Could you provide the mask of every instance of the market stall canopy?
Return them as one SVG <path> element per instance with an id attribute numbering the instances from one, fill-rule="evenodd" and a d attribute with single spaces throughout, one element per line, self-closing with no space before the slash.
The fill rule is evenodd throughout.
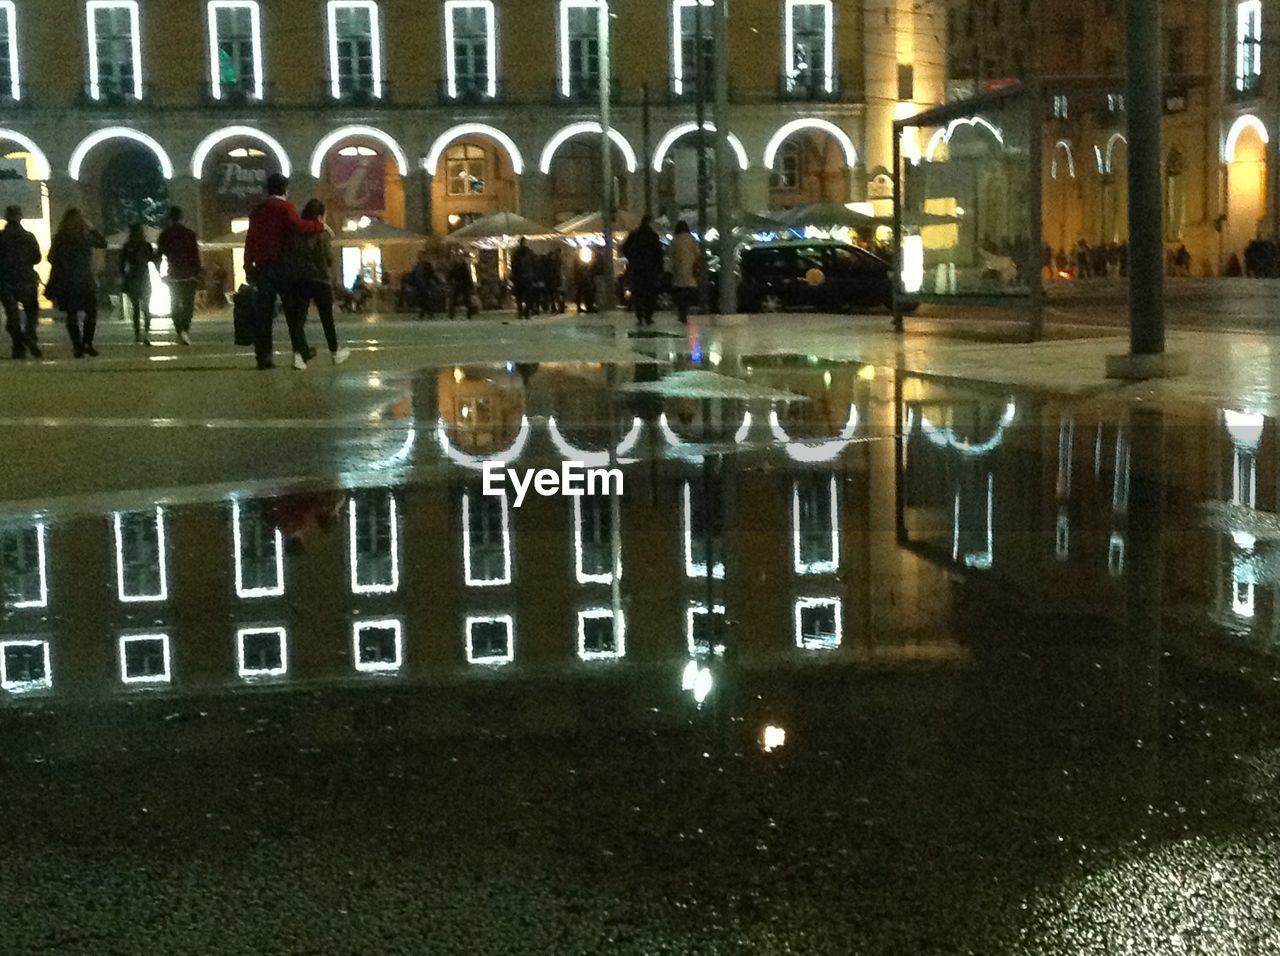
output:
<path id="1" fill-rule="evenodd" d="M 592 236 L 601 235 L 603 231 L 603 214 L 599 210 L 577 216 L 556 225 L 555 232 L 568 236 Z M 618 210 L 614 212 L 613 228 L 615 232 L 629 232 L 637 227 L 641 220 L 640 216 L 627 210 Z"/>
<path id="2" fill-rule="evenodd" d="M 366 224 L 351 230 L 345 230 L 335 234 L 334 244 L 339 246 L 390 245 L 420 245 L 428 240 L 427 235 L 388 224 L 379 220 L 371 220 Z"/>
<path id="3" fill-rule="evenodd" d="M 211 240 L 201 240 L 199 244 L 201 248 L 210 251 L 232 250 L 244 246 L 246 232 L 229 233 Z"/>
<path id="4" fill-rule="evenodd" d="M 924 212 L 903 211 L 902 216 L 902 225 L 919 227 L 937 225 L 950 225 L 960 222 L 959 216 Z M 894 217 L 891 215 L 876 217 L 876 222 L 881 225 L 894 226 Z"/>
<path id="5" fill-rule="evenodd" d="M 460 243 L 470 243 L 497 240 L 499 244 L 507 243 L 520 237 L 545 237 L 555 234 L 553 230 L 524 217 L 509 211 L 499 211 L 476 220 L 448 235 L 446 241 Z"/>
<path id="6" fill-rule="evenodd" d="M 875 227 L 878 223 L 875 217 L 854 211 L 841 204 L 828 202 L 805 205 L 788 210 L 781 215 L 781 220 L 784 225 L 790 227 L 803 227 L 810 226 L 828 229 L 839 228 L 858 229 Z"/>
<path id="7" fill-rule="evenodd" d="M 108 249 L 117 250 L 123 248 L 128 239 L 128 230 L 113 233 L 106 237 L 107 245 Z M 155 244 L 158 240 L 161 231 L 159 227 L 148 225 L 144 225 L 144 234 L 148 242 Z"/>

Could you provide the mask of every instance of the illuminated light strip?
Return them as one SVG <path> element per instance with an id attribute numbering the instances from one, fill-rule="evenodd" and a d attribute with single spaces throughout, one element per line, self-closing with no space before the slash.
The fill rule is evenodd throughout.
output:
<path id="1" fill-rule="evenodd" d="M 705 578 L 707 574 L 707 567 L 705 562 L 698 563 L 693 560 L 692 521 L 692 494 L 690 482 L 686 481 L 683 485 L 683 536 L 686 576 L 690 578 Z M 711 573 L 713 578 L 719 580 L 725 578 L 725 568 L 722 560 L 716 560 Z"/>
<path id="2" fill-rule="evenodd" d="M 160 163 L 162 174 L 167 181 L 174 177 L 174 166 L 169 156 L 159 142 L 149 135 L 128 127 L 110 127 L 96 131 L 84 139 L 73 152 L 68 165 L 68 172 L 71 180 L 79 180 L 84 161 L 90 151 L 98 145 L 112 139 L 127 139 L 147 146 L 156 156 Z"/>
<path id="3" fill-rule="evenodd" d="M 1223 413 L 1226 428 L 1234 444 L 1256 448 L 1261 441 L 1265 419 L 1261 413 L 1252 413 L 1226 409 Z"/>
<path id="4" fill-rule="evenodd" d="M 214 147 L 220 143 L 232 138 L 247 138 L 257 140 L 266 146 L 274 155 L 280 168 L 280 172 L 287 177 L 292 175 L 292 166 L 286 151 L 280 142 L 265 132 L 249 126 L 234 125 L 222 128 L 214 132 L 201 141 L 194 152 L 191 163 L 192 174 L 197 181 L 203 178 L 206 162 Z"/>
<path id="5" fill-rule="evenodd" d="M 736 445 L 743 445 L 747 443 L 753 421 L 751 413 L 748 411 L 744 413 L 743 420 L 735 434 L 734 440 Z"/>
<path id="6" fill-rule="evenodd" d="M 468 616 L 465 623 L 466 637 L 466 655 L 468 663 L 475 664 L 501 665 L 511 663 L 514 659 L 514 625 L 512 616 L 508 613 L 498 615 L 490 615 Z M 496 623 L 505 625 L 507 633 L 506 654 L 482 657 L 475 656 L 472 631 L 475 624 Z"/>
<path id="7" fill-rule="evenodd" d="M 1058 561 L 1068 561 L 1070 554 L 1070 517 L 1068 507 L 1064 504 L 1059 506 L 1056 522 L 1055 547 L 1055 555 Z"/>
<path id="8" fill-rule="evenodd" d="M 686 607 L 686 635 L 688 652 L 690 656 L 696 658 L 700 653 L 696 645 L 695 636 L 695 622 L 697 617 L 710 614 L 717 615 L 723 618 L 726 613 L 725 605 L 715 603 L 709 613 L 706 604 L 692 603 Z M 714 647 L 708 650 L 714 654 Z"/>
<path id="9" fill-rule="evenodd" d="M 473 470 L 482 471 L 486 461 L 501 463 L 510 463 L 518 459 L 525 449 L 532 431 L 530 422 L 527 416 L 522 416 L 520 429 L 514 442 L 507 450 L 490 455 L 481 457 L 464 452 L 454 446 L 449 438 L 447 426 L 442 418 L 437 420 L 436 437 L 442 452 L 454 463 Z"/>
<path id="10" fill-rule="evenodd" d="M 464 9 L 481 9 L 485 11 L 486 27 L 487 73 L 487 95 L 491 98 L 496 97 L 496 34 L 494 6 L 492 0 L 446 0 L 444 7 L 448 97 L 454 98 L 458 97 L 457 76 L 457 65 L 454 52 L 455 40 L 454 12 Z"/>
<path id="11" fill-rule="evenodd" d="M 661 172 L 668 152 L 680 138 L 699 129 L 698 125 L 694 120 L 672 127 L 660 140 L 653 156 L 652 167 L 656 172 Z M 749 160 L 745 149 L 740 139 L 730 131 L 727 138 L 738 159 L 740 169 L 744 171 L 749 168 Z M 705 132 L 716 133 L 715 123 L 705 121 L 702 128 Z"/>
<path id="12" fill-rule="evenodd" d="M 626 653 L 625 640 L 625 613 L 620 611 L 616 617 L 612 609 L 605 607 L 599 607 L 579 611 L 577 617 L 577 656 L 584 661 L 618 659 L 625 657 Z M 615 649 L 611 651 L 587 651 L 586 646 L 586 621 L 600 619 L 610 619 L 613 623 Z"/>
<path id="13" fill-rule="evenodd" d="M 233 549 L 235 572 L 235 585 L 237 597 L 244 599 L 253 598 L 282 596 L 285 592 L 283 557 L 283 535 L 278 527 L 273 529 L 275 557 L 276 584 L 263 587 L 247 588 L 244 585 L 241 520 L 242 514 L 239 500 L 234 500 L 232 510 Z"/>
<path id="14" fill-rule="evenodd" d="M 1017 412 L 1016 404 L 1009 400 L 994 433 L 984 443 L 972 444 L 961 440 L 950 426 L 940 427 L 931 422 L 927 416 L 921 414 L 920 423 L 921 430 L 931 443 L 939 447 L 948 447 L 968 457 L 980 457 L 994 450 L 1002 444 L 1007 430 L 1015 420 Z"/>
<path id="15" fill-rule="evenodd" d="M 573 496 L 575 568 L 576 578 L 579 584 L 599 583 L 606 584 L 613 583 L 613 571 L 600 574 L 589 573 L 585 570 L 584 561 L 584 550 L 582 534 L 583 512 L 581 496 Z M 622 570 L 620 561 L 617 568 L 618 577 L 621 577 Z"/>
<path id="16" fill-rule="evenodd" d="M 17 39 L 17 21 L 16 6 L 14 0 L 0 0 L 0 12 L 7 21 L 8 31 L 8 53 L 11 71 L 10 96 L 15 102 L 20 100 L 21 89 L 20 84 L 20 77 L 19 54 Z"/>
<path id="17" fill-rule="evenodd" d="M 284 676 L 288 670 L 287 634 L 285 627 L 260 626 L 243 628 L 237 631 L 237 661 L 238 675 L 242 678 L 249 679 L 263 677 Z M 271 635 L 277 638 L 280 651 L 280 664 L 276 667 L 252 668 L 247 665 L 245 651 L 246 639 L 257 635 Z"/>
<path id="18" fill-rule="evenodd" d="M 557 150 L 572 137 L 587 134 L 601 135 L 603 127 L 598 121 L 582 121 L 565 126 L 553 135 L 542 151 L 539 162 L 539 171 L 545 175 L 550 173 L 552 160 Z M 629 173 L 636 173 L 639 163 L 637 154 L 627 138 L 615 127 L 611 127 L 609 134 L 611 140 L 622 153 Z"/>
<path id="19" fill-rule="evenodd" d="M 363 673 L 392 673 L 400 670 L 403 662 L 403 624 L 397 617 L 378 620 L 358 621 L 353 624 L 352 634 L 353 646 L 353 660 L 356 671 Z M 390 661 L 379 660 L 373 661 L 362 661 L 361 656 L 361 636 L 364 631 L 390 631 L 394 632 L 394 659 Z"/>
<path id="20" fill-rule="evenodd" d="M 349 125 L 336 130 L 325 136 L 313 150 L 308 167 L 312 178 L 318 179 L 322 178 L 324 161 L 329 151 L 340 142 L 353 138 L 366 138 L 374 140 L 386 146 L 396 160 L 399 172 L 402 177 L 408 174 L 408 162 L 404 151 L 395 139 L 385 132 L 375 127 L 364 125 Z"/>
<path id="21" fill-rule="evenodd" d="M 805 598 L 797 598 L 794 605 L 794 637 L 796 647 L 805 650 L 832 650 L 841 646 L 843 637 L 842 624 L 842 603 L 839 597 L 809 597 Z M 803 611 L 807 609 L 830 607 L 834 609 L 834 633 L 829 641 L 816 642 L 806 639 L 803 632 Z"/>
<path id="22" fill-rule="evenodd" d="M 1051 161 L 1051 178 L 1058 179 L 1058 164 L 1057 151 L 1060 149 L 1065 152 L 1067 160 L 1069 178 L 1076 179 L 1076 172 L 1073 155 L 1070 143 L 1067 139 L 1061 139 L 1055 143 L 1053 157 Z"/>
<path id="23" fill-rule="evenodd" d="M 683 50 L 684 28 L 683 11 L 699 5 L 705 8 L 714 8 L 714 0 L 672 0 L 672 46 L 673 90 L 676 95 L 682 95 L 684 91 L 684 75 Z M 702 38 L 697 38 L 698 44 L 701 48 Z M 704 21 L 704 30 L 708 27 Z"/>
<path id="24" fill-rule="evenodd" d="M 1236 16 L 1235 89 L 1239 92 L 1244 92 L 1246 85 L 1246 65 L 1245 60 L 1247 41 L 1251 38 L 1258 46 L 1249 75 L 1260 76 L 1262 71 L 1261 48 L 1262 5 L 1261 0 L 1244 0 L 1237 5 Z"/>
<path id="25" fill-rule="evenodd" d="M 97 15 L 98 11 L 127 10 L 130 18 L 131 42 L 131 54 L 133 65 L 134 97 L 138 100 L 142 99 L 143 87 L 140 36 L 139 9 L 137 0 L 89 0 L 86 8 L 90 89 L 91 98 L 98 101 L 101 97 L 101 90 L 97 49 Z"/>
<path id="26" fill-rule="evenodd" d="M 800 530 L 800 489 L 799 482 L 793 483 L 792 529 L 793 535 L 793 560 L 795 572 L 800 575 L 828 574 L 835 573 L 839 567 L 839 519 L 837 481 L 834 475 L 830 478 L 830 559 L 804 563 L 801 553 Z"/>
<path id="27" fill-rule="evenodd" d="M 389 582 L 362 584 L 359 580 L 359 558 L 357 550 L 357 529 L 358 525 L 357 498 L 353 493 L 349 501 L 349 544 L 351 589 L 354 594 L 380 594 L 397 592 L 399 585 L 398 508 L 394 494 L 388 493 L 387 498 L 389 509 L 391 568 L 391 578 Z"/>
<path id="28" fill-rule="evenodd" d="M 1256 605 L 1256 582 L 1243 579 L 1242 572 L 1243 556 L 1236 555 L 1233 559 L 1232 578 L 1232 612 L 1238 616 L 1247 619 L 1254 618 Z"/>
<path id="29" fill-rule="evenodd" d="M 775 441 L 783 445 L 787 457 L 799 463 L 817 464 L 833 462 L 852 443 L 859 425 L 859 415 L 856 405 L 850 404 L 847 420 L 837 438 L 812 442 L 803 442 L 791 438 L 782 427 L 776 410 L 771 409 L 769 419 L 771 432 Z"/>
<path id="30" fill-rule="evenodd" d="M 944 143 L 949 143 L 953 135 L 961 126 L 980 127 L 988 130 L 1000 145 L 1004 146 L 1004 140 L 1001 131 L 987 120 L 979 115 L 974 117 L 961 117 L 953 120 L 945 127 L 936 130 L 930 139 L 926 151 L 926 160 L 932 162 L 938 146 Z"/>
<path id="31" fill-rule="evenodd" d="M 429 175 L 435 176 L 441 159 L 446 148 L 454 141 L 465 136 L 479 135 L 488 137 L 499 143 L 507 152 L 515 174 L 520 175 L 524 170 L 524 159 L 517 145 L 510 136 L 493 126 L 482 123 L 463 123 L 450 128 L 443 133 L 435 140 L 422 165 Z"/>
<path id="32" fill-rule="evenodd" d="M 574 9 L 595 9 L 597 13 L 597 30 L 592 32 L 595 37 L 599 32 L 599 17 L 604 8 L 601 0 L 560 0 L 560 59 L 561 93 L 566 97 L 571 95 L 570 57 L 569 46 L 569 10 Z M 612 25 L 606 24 L 606 30 Z"/>
<path id="33" fill-rule="evenodd" d="M 547 424 L 549 436 L 557 450 L 566 461 L 581 463 L 589 468 L 607 467 L 612 460 L 609 452 L 580 449 L 570 443 L 563 435 L 553 415 L 548 420 Z M 635 417 L 629 430 L 616 447 L 613 459 L 620 459 L 631 452 L 639 441 L 644 425 L 642 418 Z"/>
<path id="34" fill-rule="evenodd" d="M 170 636 L 164 633 L 121 635 L 118 644 L 118 649 L 121 681 L 125 684 L 152 684 L 169 683 L 171 679 L 171 659 Z M 128 675 L 126 649 L 129 644 L 144 641 L 161 643 L 163 654 L 163 673 L 155 675 L 132 676 Z"/>
<path id="35" fill-rule="evenodd" d="M 1106 149 L 1105 160 L 1105 172 L 1109 174 L 1114 172 L 1114 168 L 1113 163 L 1115 146 L 1117 142 L 1123 142 L 1127 147 L 1128 141 L 1124 134 L 1116 132 L 1109 138 Z"/>
<path id="36" fill-rule="evenodd" d="M 503 548 L 503 572 L 501 578 L 487 579 L 479 579 L 474 576 L 471 559 L 471 543 L 470 514 L 472 493 L 468 491 L 463 493 L 462 508 L 462 519 L 464 535 L 464 579 L 467 586 L 478 587 L 492 587 L 508 585 L 512 579 L 512 552 L 510 532 L 509 503 L 505 490 L 501 496 L 501 529 Z"/>
<path id="37" fill-rule="evenodd" d="M 1252 114 L 1244 114 L 1236 119 L 1231 127 L 1225 139 L 1222 154 L 1224 163 L 1232 163 L 1235 159 L 1235 155 L 1239 140 L 1245 130 L 1252 129 L 1258 136 L 1264 146 L 1269 144 L 1270 138 L 1265 124 L 1256 116 Z"/>
<path id="38" fill-rule="evenodd" d="M 1120 577 L 1124 572 L 1126 542 L 1123 534 L 1118 531 L 1113 531 L 1110 536 L 1108 546 L 1108 572 L 1111 577 Z"/>
<path id="39" fill-rule="evenodd" d="M 334 99 L 339 99 L 342 95 L 339 72 L 337 32 L 337 14 L 340 9 L 357 10 L 365 10 L 369 17 L 371 41 L 371 60 L 373 91 L 373 97 L 380 99 L 382 95 L 382 64 L 381 33 L 377 0 L 329 0 L 328 7 L 329 45 L 329 57 L 331 73 L 331 91 Z"/>
<path id="40" fill-rule="evenodd" d="M 1106 173 L 1105 164 L 1100 147 L 1095 144 L 1093 148 L 1095 156 L 1095 162 L 1097 170 L 1100 175 Z"/>
<path id="41" fill-rule="evenodd" d="M 27 609 L 44 608 L 48 606 L 47 554 L 46 545 L 47 527 L 42 519 L 35 522 L 39 584 L 39 590 L 38 597 L 14 602 L 8 606 L 14 609 Z"/>
<path id="42" fill-rule="evenodd" d="M 993 564 L 994 475 L 989 472 L 987 488 L 986 519 L 986 549 L 982 552 L 968 552 L 963 557 L 963 564 L 967 567 L 979 570 L 989 570 Z M 960 507 L 960 491 L 956 490 L 953 501 L 953 536 L 952 561 L 961 562 L 959 549 L 961 508 Z"/>
<path id="43" fill-rule="evenodd" d="M 7 140 L 17 144 L 31 156 L 33 168 L 33 179 L 42 181 L 50 179 L 52 175 L 52 167 L 46 155 L 30 137 L 11 129 L 0 129 L 0 141 Z"/>
<path id="44" fill-rule="evenodd" d="M 764 165 L 770 170 L 774 169 L 778 151 L 786 141 L 798 132 L 809 129 L 813 129 L 825 132 L 832 136 L 842 148 L 847 166 L 852 167 L 857 166 L 858 154 L 853 141 L 845 131 L 835 124 L 827 120 L 815 117 L 795 119 L 785 124 L 776 131 L 767 146 L 764 155 Z"/>
<path id="45" fill-rule="evenodd" d="M 208 11 L 208 21 L 210 52 L 211 86 L 212 95 L 216 99 L 222 99 L 222 83 L 219 52 L 219 41 L 217 25 L 217 11 L 222 10 L 249 9 L 250 15 L 255 77 L 254 90 L 254 98 L 261 101 L 264 97 L 263 59 L 261 36 L 260 7 L 257 0 L 210 0 Z M 286 176 L 290 174 L 282 170 Z M 199 178 L 198 171 L 195 178 Z"/>
<path id="46" fill-rule="evenodd" d="M 800 6 L 821 6 L 824 10 L 824 89 L 828 94 L 834 91 L 834 41 L 833 8 L 832 0 L 787 0 L 785 19 L 786 75 L 789 80 L 796 74 L 794 28 L 794 17 L 796 8 Z"/>
<path id="47" fill-rule="evenodd" d="M 52 678 L 49 642 L 40 640 L 13 640 L 0 642 L 0 689 L 14 693 L 21 693 L 52 688 Z M 20 680 L 10 676 L 8 672 L 8 657 L 7 652 L 9 648 L 41 648 L 43 659 L 43 677 L 33 680 Z"/>
<path id="48" fill-rule="evenodd" d="M 158 593 L 147 595 L 131 595 L 127 593 L 124 577 L 123 532 L 123 513 L 119 512 L 114 513 L 113 518 L 118 594 L 120 601 L 126 603 L 161 602 L 168 599 L 165 523 L 163 509 L 157 505 L 155 512 L 158 557 L 159 589 Z"/>

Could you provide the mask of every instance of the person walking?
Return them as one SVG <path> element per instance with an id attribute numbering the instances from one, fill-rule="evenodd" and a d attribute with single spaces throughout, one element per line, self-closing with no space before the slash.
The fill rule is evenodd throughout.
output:
<path id="1" fill-rule="evenodd" d="M 448 307 L 450 320 L 454 319 L 459 301 L 465 305 L 467 318 L 472 318 L 476 314 L 475 301 L 475 285 L 469 258 L 463 250 L 455 249 L 448 271 L 449 300 Z"/>
<path id="2" fill-rule="evenodd" d="M 134 223 L 131 227 L 120 257 L 120 275 L 124 302 L 129 303 L 135 339 L 135 343 L 149 347 L 151 343 L 149 335 L 151 317 L 149 303 L 151 291 L 151 268 L 156 259 L 155 250 L 146 237 L 143 223 Z"/>
<path id="3" fill-rule="evenodd" d="M 258 370 L 274 369 L 273 352 L 273 324 L 277 300 L 286 300 L 289 293 L 289 280 L 285 255 L 289 238 L 293 235 L 318 233 L 324 230 L 324 223 L 318 220 L 303 220 L 294 205 L 287 197 L 289 181 L 282 173 L 272 173 L 267 180 L 267 196 L 256 206 L 251 215 L 245 242 L 245 264 L 248 276 L 255 286 L 255 352 Z M 290 325 L 289 332 L 294 353 L 293 366 L 301 371 L 315 354 L 299 334 L 302 330 Z"/>
<path id="4" fill-rule="evenodd" d="M 536 283 L 536 263 L 534 254 L 525 237 L 521 238 L 511 260 L 512 283 L 516 301 L 518 316 L 523 319 L 529 319 L 533 313 L 534 301 L 534 291 Z"/>
<path id="5" fill-rule="evenodd" d="M 167 269 L 165 279 L 171 295 L 171 313 L 178 340 L 184 346 L 191 345 L 189 333 L 194 313 L 196 291 L 203 274 L 197 234 L 183 223 L 184 212 L 179 206 L 171 206 L 168 216 L 168 224 L 159 236 L 157 244 L 157 257 L 165 261 Z"/>
<path id="6" fill-rule="evenodd" d="M 620 250 L 627 263 L 634 312 L 639 326 L 652 325 L 662 270 L 664 253 L 661 241 L 651 224 L 651 216 L 645 215 L 638 226 L 627 237 Z"/>
<path id="7" fill-rule="evenodd" d="M 697 296 L 697 288 L 702 269 L 701 252 L 698 242 L 692 236 L 687 222 L 681 219 L 676 225 L 670 248 L 673 295 L 677 309 L 678 318 L 681 323 L 687 323 L 690 308 Z"/>
<path id="8" fill-rule="evenodd" d="M 425 249 L 419 251 L 416 264 L 406 279 L 406 283 L 413 289 L 419 319 L 435 316 L 434 298 L 440 282 L 428 253 Z"/>
<path id="9" fill-rule="evenodd" d="M 42 354 L 37 341 L 38 319 L 38 279 L 34 270 L 42 257 L 36 237 L 22 226 L 23 211 L 17 206 L 9 206 L 5 211 L 5 228 L 0 231 L 0 301 L 5 313 L 7 330 L 12 341 L 12 357 L 16 360 L 24 359 L 28 354 L 35 358 L 41 358 Z"/>
<path id="10" fill-rule="evenodd" d="M 98 353 L 93 343 L 98 311 L 97 283 L 93 267 L 94 249 L 106 249 L 106 239 L 88 224 L 79 209 L 73 207 L 65 213 L 53 238 L 48 258 L 51 266 L 50 276 L 46 286 L 46 294 L 65 315 L 68 332 L 76 358 L 97 357 Z M 79 317 L 84 316 L 82 326 Z"/>
<path id="11" fill-rule="evenodd" d="M 305 340 L 305 322 L 312 302 L 316 306 L 333 364 L 340 365 L 350 357 L 350 351 L 339 344 L 334 317 L 332 250 L 333 232 L 326 226 L 323 231 L 290 236 L 287 248 L 287 257 L 290 279 L 290 292 L 285 304 L 287 321 L 291 330 L 296 328 L 299 336 Z M 320 200 L 312 198 L 304 207 L 301 216 L 303 220 L 324 222 L 325 206 Z"/>

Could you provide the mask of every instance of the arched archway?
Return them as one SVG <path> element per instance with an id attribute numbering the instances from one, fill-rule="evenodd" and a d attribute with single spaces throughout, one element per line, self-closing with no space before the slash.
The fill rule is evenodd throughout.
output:
<path id="1" fill-rule="evenodd" d="M 548 176 L 545 219 L 558 223 L 579 214 L 598 210 L 601 204 L 601 125 L 597 122 L 583 122 L 564 127 L 549 140 L 540 157 L 539 171 Z M 615 128 L 609 133 L 612 146 L 611 165 L 618 207 L 625 209 L 631 206 L 627 175 L 637 172 L 639 160 L 629 141 Z"/>
<path id="2" fill-rule="evenodd" d="M 1063 139 L 1057 141 L 1052 148 L 1045 196 L 1044 239 L 1055 252 L 1060 251 L 1069 254 L 1077 240 L 1083 236 L 1083 212 L 1081 200 L 1081 185 L 1074 153 L 1070 141 Z"/>
<path id="3" fill-rule="evenodd" d="M 524 172 L 524 158 L 515 142 L 503 131 L 485 124 L 472 123 L 456 126 L 440 135 L 433 144 L 423 164 L 431 180 L 432 228 L 438 235 L 452 232 L 476 218 L 503 209 L 516 209 L 519 199 L 519 176 Z"/>
<path id="4" fill-rule="evenodd" d="M 51 178 L 52 170 L 46 154 L 30 137 L 12 129 L 0 129 L 0 207 L 19 206 L 23 211 L 23 226 L 36 236 L 43 254 L 47 254 L 51 236 L 49 201 L 47 181 Z M 39 268 L 43 271 L 47 267 L 42 264 Z"/>
<path id="5" fill-rule="evenodd" d="M 1182 152 L 1176 147 L 1170 149 L 1166 159 L 1164 171 L 1165 180 L 1164 203 L 1165 240 L 1169 242 L 1178 242 L 1182 241 L 1186 212 L 1186 165 Z"/>
<path id="6" fill-rule="evenodd" d="M 845 133 L 836 129 L 840 136 L 833 135 L 827 128 L 830 124 L 814 127 L 810 121 L 797 121 L 778 130 L 765 153 L 765 164 L 771 170 L 769 208 L 784 208 L 811 203 L 823 202 L 844 203 L 850 200 L 850 171 L 856 163 L 856 151 Z"/>
<path id="7" fill-rule="evenodd" d="M 1102 175 L 1100 229 L 1099 241 L 1104 244 L 1127 242 L 1128 231 L 1128 142 L 1123 134 L 1117 132 L 1110 136 L 1104 152 L 1104 165 Z"/>
<path id="8" fill-rule="evenodd" d="M 1267 201 L 1267 150 L 1269 139 L 1265 125 L 1254 116 L 1247 114 L 1238 118 L 1229 131 L 1224 144 L 1223 160 L 1226 164 L 1226 220 L 1223 231 L 1223 258 L 1236 254 L 1242 261 L 1246 245 L 1258 236 L 1259 225 L 1266 215 Z"/>
<path id="9" fill-rule="evenodd" d="M 706 150 L 708 192 L 713 197 L 716 179 L 713 142 L 716 129 L 714 123 L 706 122 L 700 130 L 696 122 L 688 122 L 672 128 L 662 138 L 655 149 L 651 166 L 658 175 L 657 190 L 659 206 L 671 214 L 685 208 L 691 208 L 697 204 L 698 162 L 698 149 L 700 137 Z M 750 164 L 746 151 L 740 139 L 730 131 L 727 138 L 734 157 L 736 170 L 745 172 Z"/>

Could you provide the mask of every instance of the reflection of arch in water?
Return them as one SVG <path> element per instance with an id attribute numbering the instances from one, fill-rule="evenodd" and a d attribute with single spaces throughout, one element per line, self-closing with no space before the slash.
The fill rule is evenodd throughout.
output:
<path id="1" fill-rule="evenodd" d="M 1251 413 L 1228 409 L 1223 412 L 1226 428 L 1234 444 L 1248 448 L 1257 448 L 1261 440 L 1265 419 L 1261 413 Z"/>
<path id="2" fill-rule="evenodd" d="M 665 443 L 679 457 L 686 457 L 698 460 L 703 459 L 703 451 L 709 443 L 701 443 L 689 441 L 683 438 L 672 428 L 665 412 L 659 416 L 658 427 Z M 750 412 L 745 412 L 742 422 L 735 433 L 734 444 L 741 445 L 746 443 L 752 423 Z"/>
<path id="3" fill-rule="evenodd" d="M 590 468 L 607 467 L 611 462 L 610 452 L 606 451 L 581 449 L 573 445 L 564 437 L 554 416 L 548 419 L 547 425 L 550 438 L 560 455 L 567 461 L 579 462 Z M 638 442 L 643 430 L 643 420 L 636 417 L 627 433 L 615 448 L 612 460 L 616 462 L 630 454 Z"/>
<path id="4" fill-rule="evenodd" d="M 981 443 L 973 444 L 960 438 L 951 426 L 937 426 L 924 413 L 920 414 L 919 425 L 922 432 L 929 441 L 936 446 L 949 448 L 967 457 L 980 457 L 993 451 L 1002 444 L 1007 430 L 1012 424 L 1017 415 L 1016 402 L 1008 401 L 995 430 L 991 436 Z M 915 427 L 915 409 L 908 414 L 908 432 Z"/>
<path id="5" fill-rule="evenodd" d="M 449 437 L 448 427 L 442 418 L 437 420 L 436 437 L 441 450 L 449 460 L 463 467 L 478 471 L 483 470 L 485 462 L 490 461 L 502 463 L 509 463 L 518 459 L 523 452 L 529 440 L 532 430 L 528 415 L 523 415 L 521 422 L 520 429 L 515 440 L 507 449 L 490 455 L 480 456 L 464 452 L 453 445 Z"/>
<path id="6" fill-rule="evenodd" d="M 769 418 L 771 432 L 775 440 L 782 445 L 787 456 L 796 462 L 814 464 L 834 461 L 848 446 L 853 440 L 859 424 L 859 414 L 856 405 L 850 404 L 847 421 L 836 438 L 814 441 L 802 441 L 791 438 L 781 426 L 776 410 L 771 410 Z"/>
<path id="7" fill-rule="evenodd" d="M 1000 146 L 1004 145 L 1003 133 L 990 122 L 981 116 L 973 117 L 961 117 L 953 120 L 946 126 L 936 130 L 929 140 L 926 151 L 926 160 L 930 162 L 934 161 L 936 152 L 940 145 L 949 144 L 956 132 L 963 127 L 969 127 L 986 129 Z"/>

